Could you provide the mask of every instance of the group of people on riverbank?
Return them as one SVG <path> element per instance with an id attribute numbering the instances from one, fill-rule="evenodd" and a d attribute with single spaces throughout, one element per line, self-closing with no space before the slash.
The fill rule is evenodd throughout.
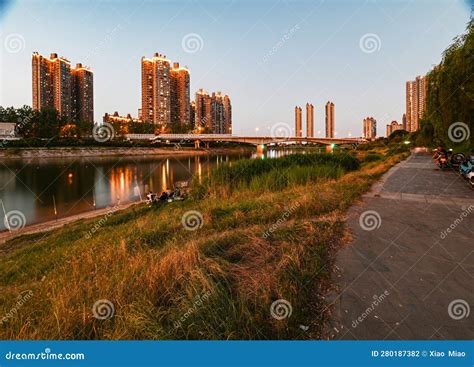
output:
<path id="1" fill-rule="evenodd" d="M 179 185 L 175 185 L 176 187 L 172 190 L 168 188 L 160 194 L 151 192 L 151 190 L 146 196 L 146 201 L 148 205 L 155 205 L 160 203 L 164 203 L 176 201 L 180 201 L 184 200 L 187 194 L 187 182 L 185 186 L 183 183 L 179 183 Z"/>

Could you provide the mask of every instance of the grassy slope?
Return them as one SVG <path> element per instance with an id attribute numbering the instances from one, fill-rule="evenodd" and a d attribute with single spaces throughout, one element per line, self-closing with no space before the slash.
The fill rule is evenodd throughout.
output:
<path id="1" fill-rule="evenodd" d="M 89 240 L 84 235 L 99 219 L 76 223 L 44 235 L 37 234 L 14 239 L 26 245 L 0 259 L 0 318 L 14 307 L 21 292 L 32 290 L 34 295 L 18 309 L 18 314 L 0 325 L 0 339 L 254 339 L 319 338 L 326 316 L 322 311 L 331 272 L 334 252 L 342 245 L 346 233 L 343 213 L 376 179 L 401 158 L 398 154 L 386 160 L 367 163 L 361 170 L 348 173 L 337 179 L 328 179 L 274 191 L 245 189 L 224 197 L 215 196 L 203 200 L 172 203 L 163 208 L 137 207 L 112 215 Z M 101 299 L 109 299 L 115 306 L 115 317 L 107 320 L 95 320 L 91 310 L 94 303 Z M 204 217 L 204 226 L 196 231 L 185 231 L 181 224 L 182 215 L 188 210 L 198 210 Z M 291 303 L 293 312 L 290 318 L 279 321 L 269 315 L 272 301 L 283 298 Z M 294 208 L 288 218 L 266 239 L 263 235 L 290 207 Z M 196 301 L 207 292 L 209 297 L 201 302 Z M 181 319 L 181 327 L 175 327 L 175 322 Z M 310 326 L 306 331 L 301 330 L 300 325 Z"/>

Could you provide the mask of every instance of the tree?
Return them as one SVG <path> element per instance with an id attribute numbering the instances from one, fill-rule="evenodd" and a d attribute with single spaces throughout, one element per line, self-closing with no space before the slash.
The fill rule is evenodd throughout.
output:
<path id="1" fill-rule="evenodd" d="M 128 124 L 129 130 L 128 128 L 129 133 L 138 134 L 153 134 L 155 129 L 155 128 L 154 124 L 146 122 L 132 122 Z"/>
<path id="2" fill-rule="evenodd" d="M 425 140 L 431 137 L 432 143 L 439 143 L 452 146 L 454 142 L 461 149 L 470 147 L 474 148 L 474 35 L 474 18 L 470 19 L 465 34 L 457 37 L 453 40 L 453 44 L 449 46 L 443 54 L 442 62 L 438 65 L 427 75 L 428 84 L 426 102 L 426 111 L 424 116 L 425 126 L 422 125 L 421 137 Z M 468 140 L 453 141 L 449 134 L 450 130 L 456 122 L 461 122 L 469 127 L 465 135 Z"/>
<path id="3" fill-rule="evenodd" d="M 390 141 L 394 141 L 399 142 L 403 140 L 406 140 L 407 135 L 409 134 L 408 131 L 404 130 L 396 130 L 392 132 L 389 137 L 388 137 Z"/>
<path id="4" fill-rule="evenodd" d="M 76 129 L 77 137 L 82 138 L 88 137 L 92 135 L 92 131 L 94 124 L 93 122 L 81 120 L 77 122 L 76 123 Z"/>
<path id="5" fill-rule="evenodd" d="M 25 112 L 29 114 L 25 117 L 22 117 L 21 122 L 17 122 L 17 133 L 26 138 L 44 138 L 59 137 L 60 135 L 61 129 L 65 124 L 64 120 L 60 118 L 56 109 L 50 108 L 46 108 L 39 111 L 30 111 L 25 109 L 18 113 L 18 116 L 25 116 Z"/>

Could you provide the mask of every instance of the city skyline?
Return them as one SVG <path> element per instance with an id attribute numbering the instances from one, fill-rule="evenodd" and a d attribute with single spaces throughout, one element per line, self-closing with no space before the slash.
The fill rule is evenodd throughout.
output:
<path id="1" fill-rule="evenodd" d="M 82 65 L 82 63 L 77 63 L 75 68 L 71 67 L 71 63 L 67 58 L 59 57 L 57 53 L 51 53 L 49 58 L 34 52 L 32 56 L 32 108 L 35 110 L 40 110 L 44 108 L 55 108 L 60 116 L 71 122 L 88 121 L 92 121 L 94 116 L 93 71 L 88 67 Z"/>
<path id="2" fill-rule="evenodd" d="M 331 99 L 339 106 L 336 131 L 339 136 L 360 135 L 360 119 L 369 113 L 384 123 L 399 119 L 405 110 L 405 83 L 416 75 L 423 75 L 440 61 L 442 51 L 455 35 L 461 33 L 469 17 L 469 8 L 462 1 L 447 1 L 442 9 L 421 4 L 402 3 L 404 8 L 397 10 L 395 5 L 349 4 L 344 8 L 338 7 L 337 15 L 333 14 L 331 4 L 298 4 L 293 6 L 270 4 L 241 5 L 200 3 L 200 9 L 182 4 L 152 4 L 152 8 L 163 10 L 170 24 L 148 34 L 142 31 L 143 26 L 132 22 L 126 14 L 146 16 L 140 8 L 125 4 L 114 4 L 114 13 L 120 17 L 104 16 L 112 5 L 98 4 L 92 17 L 105 17 L 96 30 L 85 29 L 82 35 L 54 36 L 53 29 L 66 27 L 65 16 L 70 26 L 84 27 L 89 14 L 78 4 L 71 4 L 61 9 L 53 5 L 46 11 L 38 4 L 27 2 L 14 2 L 2 20 L 3 35 L 21 33 L 22 47 L 18 52 L 2 51 L 2 73 L 1 104 L 5 106 L 31 104 L 31 78 L 27 65 L 32 51 L 48 54 L 52 50 L 92 66 L 95 73 L 95 121 L 100 121 L 105 112 L 135 113 L 140 107 L 140 74 L 137 55 L 150 54 L 155 48 L 191 67 L 196 78 L 191 81 L 191 89 L 224 90 L 231 96 L 234 107 L 234 133 L 253 135 L 258 126 L 260 134 L 268 134 L 274 124 L 283 122 L 292 125 L 291 107 L 299 100 L 311 100 L 315 105 L 315 132 L 324 130 L 324 116 L 323 101 Z M 379 47 L 370 54 L 360 49 L 360 41 L 365 34 L 376 34 L 380 40 Z M 191 19 L 194 13 L 216 18 L 212 28 Z M 377 15 L 370 26 L 349 21 L 369 14 Z M 186 36 L 195 34 L 196 50 L 186 45 Z M 234 12 L 249 15 L 247 20 L 228 18 Z M 47 24 L 47 17 L 56 15 L 58 25 Z M 246 32 L 242 37 L 232 32 L 237 26 Z M 301 45 L 314 38 L 312 46 L 302 50 Z M 282 73 L 291 63 L 295 68 L 287 75 Z M 420 36 L 416 40 L 409 37 L 414 31 Z M 405 43 L 397 42 L 394 37 L 407 39 Z M 219 32 L 210 32 L 217 25 L 221 26 Z M 324 27 L 335 21 L 336 27 Z M 23 13 L 27 3 L 29 12 Z M 433 26 L 433 18 L 440 19 Z"/>

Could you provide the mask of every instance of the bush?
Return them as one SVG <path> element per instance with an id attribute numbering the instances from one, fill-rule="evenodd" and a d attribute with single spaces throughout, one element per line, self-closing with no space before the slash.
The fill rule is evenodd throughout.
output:
<path id="1" fill-rule="evenodd" d="M 410 145 L 406 144 L 403 144 L 399 145 L 391 146 L 388 151 L 388 155 L 393 155 L 402 153 L 410 151 Z"/>
<path id="2" fill-rule="evenodd" d="M 379 154 L 369 154 L 364 158 L 364 162 L 372 162 L 381 160 L 383 157 Z"/>

